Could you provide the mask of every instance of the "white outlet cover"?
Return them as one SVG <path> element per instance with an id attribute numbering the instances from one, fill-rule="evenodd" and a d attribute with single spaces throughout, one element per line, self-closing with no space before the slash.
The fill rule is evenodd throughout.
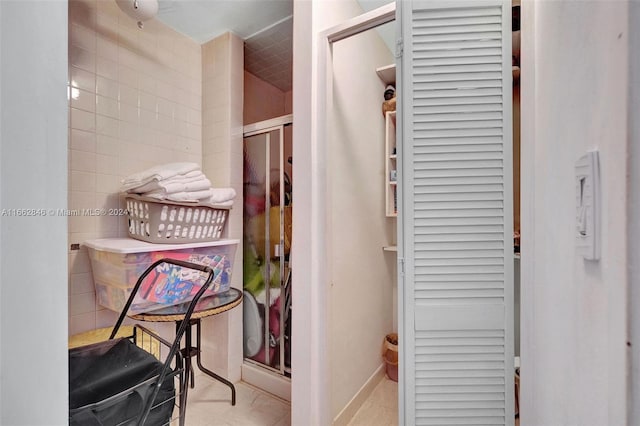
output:
<path id="1" fill-rule="evenodd" d="M 577 254 L 582 256 L 587 260 L 599 260 L 600 254 L 600 187 L 599 156 L 598 151 L 590 151 L 575 162 L 576 194 L 576 216 L 575 227 L 576 249 Z"/>

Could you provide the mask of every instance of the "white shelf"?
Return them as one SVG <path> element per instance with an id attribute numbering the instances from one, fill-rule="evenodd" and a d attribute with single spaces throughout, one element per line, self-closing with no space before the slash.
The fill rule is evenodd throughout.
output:
<path id="1" fill-rule="evenodd" d="M 391 64 L 386 66 L 380 67 L 375 70 L 381 80 L 387 85 L 391 84 L 395 86 L 396 80 L 396 68 L 395 64 Z"/>
<path id="2" fill-rule="evenodd" d="M 397 246 L 386 246 L 382 248 L 384 251 L 393 252 L 397 252 Z"/>
<path id="3" fill-rule="evenodd" d="M 385 162 L 385 212 L 387 217 L 397 217 L 397 208 L 396 204 L 397 196 L 397 181 L 391 179 L 392 172 L 395 174 L 397 170 L 397 166 L 396 162 L 397 158 L 397 154 L 392 154 L 396 148 L 396 111 L 387 111 L 385 114 L 385 151 L 386 155 L 384 160 Z"/>

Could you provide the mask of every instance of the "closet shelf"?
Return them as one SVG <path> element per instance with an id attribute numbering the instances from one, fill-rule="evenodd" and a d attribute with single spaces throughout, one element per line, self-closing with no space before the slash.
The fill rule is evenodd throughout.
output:
<path id="1" fill-rule="evenodd" d="M 387 85 L 391 84 L 395 86 L 396 80 L 396 68 L 395 64 L 390 64 L 376 69 L 376 72 L 381 80 Z"/>
<path id="2" fill-rule="evenodd" d="M 397 252 L 397 246 L 386 246 L 382 248 L 384 251 L 393 252 Z"/>

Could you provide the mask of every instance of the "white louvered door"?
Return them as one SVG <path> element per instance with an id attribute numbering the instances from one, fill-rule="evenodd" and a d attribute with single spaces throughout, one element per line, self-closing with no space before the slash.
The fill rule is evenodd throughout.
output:
<path id="1" fill-rule="evenodd" d="M 399 64 L 400 88 L 400 149 L 402 184 L 400 189 L 399 242 L 400 279 L 403 302 L 401 309 L 401 425 L 511 425 L 514 421 L 513 331 L 512 134 L 511 3 L 500 1 L 403 1 L 398 2 L 403 51 Z"/>

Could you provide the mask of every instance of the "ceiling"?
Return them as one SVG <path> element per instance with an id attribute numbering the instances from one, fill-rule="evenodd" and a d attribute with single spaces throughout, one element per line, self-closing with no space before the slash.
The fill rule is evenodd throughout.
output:
<path id="1" fill-rule="evenodd" d="M 157 17 L 161 22 L 201 44 L 230 31 L 245 40 L 245 69 L 256 76 L 285 92 L 292 89 L 292 22 L 293 4 L 291 0 L 159 0 L 159 9 Z"/>
<path id="2" fill-rule="evenodd" d="M 168 26 L 202 44 L 226 32 L 231 31 L 243 39 L 245 39 L 293 14 L 292 0 L 159 0 L 159 9 L 157 18 Z"/>
<path id="3" fill-rule="evenodd" d="M 293 4 L 292 0 L 159 0 L 159 8 L 157 19 L 168 26 L 201 44 L 230 31 L 245 40 L 245 69 L 265 81 L 285 92 L 292 89 L 292 24 Z M 394 30 L 392 26 L 386 25 L 377 29 L 389 47 L 393 51 Z M 391 0 L 357 0 L 365 12 L 387 4 Z"/>

